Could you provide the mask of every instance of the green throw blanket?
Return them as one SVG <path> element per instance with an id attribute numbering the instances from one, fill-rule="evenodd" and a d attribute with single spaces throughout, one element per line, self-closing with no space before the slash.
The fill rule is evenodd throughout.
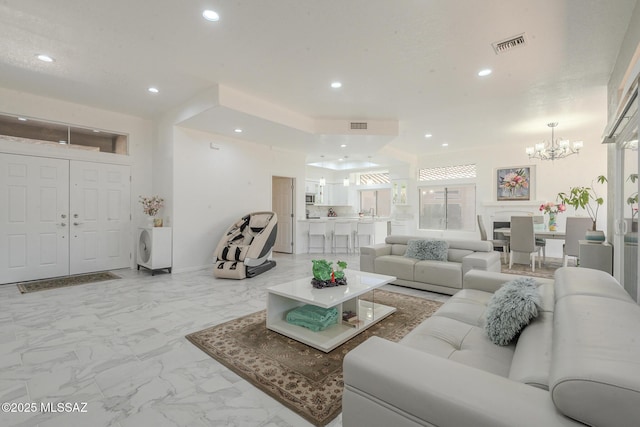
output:
<path id="1" fill-rule="evenodd" d="M 315 332 L 323 330 L 334 324 L 336 324 L 338 320 L 338 310 L 335 308 L 329 308 L 327 309 L 312 305 L 304 305 L 288 312 L 285 320 L 289 323 L 307 328 Z"/>

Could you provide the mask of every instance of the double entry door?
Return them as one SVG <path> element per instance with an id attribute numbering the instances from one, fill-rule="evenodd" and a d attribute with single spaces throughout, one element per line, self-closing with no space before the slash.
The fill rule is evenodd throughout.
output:
<path id="1" fill-rule="evenodd" d="M 9 154 L 1 153 L 0 158 L 0 236 L 0 283 L 9 283 L 128 267 L 130 263 L 130 166 Z"/>

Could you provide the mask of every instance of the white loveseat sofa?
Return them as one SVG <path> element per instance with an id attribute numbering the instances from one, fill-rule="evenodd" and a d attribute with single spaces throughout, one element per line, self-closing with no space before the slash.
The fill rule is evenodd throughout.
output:
<path id="1" fill-rule="evenodd" d="M 567 267 L 556 271 L 555 283 L 544 281 L 537 287 L 542 301 L 538 317 L 524 328 L 516 342 L 506 346 L 498 346 L 490 342 L 484 328 L 486 305 L 494 290 L 515 276 L 473 270 L 465 276 L 465 287 L 398 344 L 374 336 L 350 352 L 344 360 L 343 426 L 348 427 L 364 426 L 513 427 L 567 426 L 628 427 L 640 425 L 640 309 L 615 279 L 603 272 L 584 268 Z"/>
<path id="2" fill-rule="evenodd" d="M 423 260 L 405 257 L 409 240 L 416 240 L 425 239 L 424 237 L 391 235 L 387 236 L 384 243 L 360 248 L 360 269 L 364 271 L 398 277 L 394 284 L 452 295 L 463 288 L 463 275 L 473 269 L 500 272 L 501 266 L 500 253 L 494 251 L 491 242 L 476 240 L 439 239 L 447 242 L 449 247 L 447 261 Z"/>

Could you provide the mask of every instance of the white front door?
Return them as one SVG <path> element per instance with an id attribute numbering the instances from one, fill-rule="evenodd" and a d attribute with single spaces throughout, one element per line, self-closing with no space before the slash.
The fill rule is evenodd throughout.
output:
<path id="1" fill-rule="evenodd" d="M 6 154 L 0 154 L 0 234 L 2 238 L 0 245 L 0 283 L 6 283 L 69 275 L 69 161 L 57 159 Z"/>
<path id="2" fill-rule="evenodd" d="M 71 161 L 70 170 L 70 229 L 71 233 L 70 256 L 70 273 L 74 274 L 128 267 L 130 263 L 130 166 L 77 161 Z"/>
<path id="3" fill-rule="evenodd" d="M 276 240 L 273 249 L 276 252 L 293 253 L 293 196 L 294 182 L 293 178 L 277 177 L 272 177 L 272 208 L 278 217 Z"/>

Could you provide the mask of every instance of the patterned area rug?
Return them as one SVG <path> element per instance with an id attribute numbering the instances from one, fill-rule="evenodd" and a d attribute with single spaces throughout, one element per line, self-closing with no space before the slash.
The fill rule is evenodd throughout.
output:
<path id="1" fill-rule="evenodd" d="M 120 279 L 120 277 L 110 272 L 100 272 L 98 273 L 94 273 L 72 276 L 57 278 L 40 280 L 28 282 L 18 283 L 17 286 L 21 293 L 26 293 L 52 289 L 77 285 L 97 282 L 109 280 Z"/>
<path id="2" fill-rule="evenodd" d="M 563 260 L 560 258 L 553 258 L 547 257 L 545 261 L 540 268 L 536 262 L 535 272 L 531 272 L 531 265 L 517 264 L 514 263 L 510 270 L 507 263 L 502 265 L 502 272 L 505 273 L 517 275 L 527 276 L 553 279 L 555 271 L 562 266 Z M 569 265 L 574 265 L 570 263 Z"/>
<path id="3" fill-rule="evenodd" d="M 260 311 L 220 325 L 187 335 L 187 339 L 218 361 L 315 425 L 324 426 L 341 412 L 343 387 L 342 362 L 345 354 L 370 337 L 376 335 L 392 341 L 398 341 L 437 310 L 442 303 L 378 289 L 375 293 L 375 302 L 398 308 L 396 312 L 329 353 L 325 353 L 266 329 L 266 311 Z M 369 299 L 370 293 L 362 299 Z"/>

